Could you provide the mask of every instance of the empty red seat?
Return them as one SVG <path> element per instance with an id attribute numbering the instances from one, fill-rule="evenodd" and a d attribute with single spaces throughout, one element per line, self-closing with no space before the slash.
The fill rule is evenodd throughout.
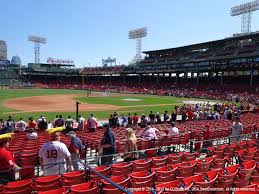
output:
<path id="1" fill-rule="evenodd" d="M 61 188 L 57 189 L 47 191 L 39 192 L 37 193 L 39 194 L 66 194 L 67 192 L 65 188 Z"/>
<path id="2" fill-rule="evenodd" d="M 135 160 L 133 163 L 133 171 L 138 172 L 148 170 L 150 170 L 152 159 L 144 160 L 145 159 L 141 159 L 139 160 Z"/>
<path id="3" fill-rule="evenodd" d="M 3 186 L 3 187 L 6 193 L 7 192 L 12 192 L 16 193 L 17 192 L 21 192 L 21 191 L 26 193 L 29 192 L 30 194 L 31 190 L 31 185 L 33 181 L 31 180 L 33 179 L 25 179 L 27 180 L 22 180 L 14 182 L 10 182 L 6 184 L 8 185 Z"/>
<path id="4" fill-rule="evenodd" d="M 75 194 L 94 194 L 99 193 L 98 189 L 94 182 L 87 182 L 85 183 L 71 186 L 70 190 Z"/>
<path id="5" fill-rule="evenodd" d="M 64 186 L 68 187 L 69 186 L 86 182 L 85 176 L 85 172 L 83 171 L 73 171 L 75 172 L 71 172 L 65 173 L 63 174 L 61 180 L 61 185 Z"/>

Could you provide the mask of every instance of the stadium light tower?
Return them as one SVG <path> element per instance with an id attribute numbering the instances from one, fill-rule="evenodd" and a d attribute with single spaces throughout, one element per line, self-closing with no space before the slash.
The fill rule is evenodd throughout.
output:
<path id="1" fill-rule="evenodd" d="M 132 63 L 135 63 L 142 59 L 141 55 L 142 45 L 142 38 L 146 37 L 147 35 L 147 28 L 145 27 L 143 28 L 136 29 L 134 30 L 130 30 L 128 36 L 129 39 L 133 39 L 136 40 L 136 54 L 134 58 Z"/>
<path id="2" fill-rule="evenodd" d="M 34 48 L 35 60 L 35 64 L 39 64 L 40 62 L 40 44 L 46 44 L 46 42 L 47 42 L 45 38 L 36 36 L 29 36 L 28 39 L 28 41 L 34 42 Z"/>
<path id="3" fill-rule="evenodd" d="M 241 15 L 241 32 L 244 33 L 250 33 L 251 31 L 251 22 L 252 12 L 253 12 L 259 9 L 259 0 L 255 0 L 257 1 L 250 2 L 236 6 L 231 8 L 231 12 L 230 15 L 233 16 Z"/>

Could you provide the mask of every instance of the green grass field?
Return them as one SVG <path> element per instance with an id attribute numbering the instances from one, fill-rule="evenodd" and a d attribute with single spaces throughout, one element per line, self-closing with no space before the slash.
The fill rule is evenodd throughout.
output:
<path id="1" fill-rule="evenodd" d="M 96 104 L 109 104 L 118 106 L 122 107 L 117 111 L 120 114 L 124 114 L 137 112 L 139 114 L 148 114 L 150 110 L 161 113 L 166 110 L 171 111 L 174 105 L 179 105 L 183 104 L 184 99 L 180 98 L 172 97 L 166 97 L 145 95 L 141 95 L 133 96 L 125 94 L 125 96 L 114 96 L 92 97 L 78 97 L 74 100 L 79 100 L 83 103 Z M 0 90 L 0 118 L 7 119 L 9 111 L 16 121 L 19 117 L 23 117 L 25 121 L 31 116 L 37 119 L 40 115 L 44 115 L 48 120 L 53 120 L 56 114 L 61 114 L 65 117 L 71 115 L 75 119 L 75 112 L 44 112 L 22 113 L 12 113 L 14 112 L 18 112 L 17 110 L 9 109 L 3 105 L 4 101 L 9 99 L 34 96 L 54 95 L 67 94 L 86 94 L 86 91 L 75 90 L 55 89 L 13 89 L 8 90 L 4 90 Z M 80 112 L 84 117 L 88 117 L 90 113 L 94 113 L 97 118 L 108 118 L 109 114 L 114 111 L 99 111 L 91 112 L 83 111 L 85 112 Z M 125 101 L 126 98 L 136 99 L 139 101 Z"/>

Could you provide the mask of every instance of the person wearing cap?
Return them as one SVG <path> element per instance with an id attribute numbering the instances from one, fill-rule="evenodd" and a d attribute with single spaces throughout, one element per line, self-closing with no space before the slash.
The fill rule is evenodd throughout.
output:
<path id="1" fill-rule="evenodd" d="M 9 151 L 8 152 L 9 147 L 9 143 L 11 136 L 12 135 L 6 134 L 2 135 L 0 135 L 0 184 L 5 184 L 11 181 L 14 181 L 14 177 L 13 170 L 17 170 L 21 168 L 15 163 L 15 162 L 13 154 Z"/>
<path id="2" fill-rule="evenodd" d="M 69 146 L 68 148 L 69 152 L 70 150 L 72 163 L 74 170 L 78 170 L 79 169 L 78 164 L 79 159 L 81 150 L 82 150 L 83 145 L 81 140 L 76 136 L 76 132 L 72 131 L 71 131 L 66 134 L 70 139 L 71 141 Z"/>
<path id="3" fill-rule="evenodd" d="M 38 126 L 39 130 L 44 131 L 48 128 L 48 124 L 45 118 L 46 117 L 41 116 L 39 120 L 38 121 Z"/>
<path id="4" fill-rule="evenodd" d="M 233 120 L 234 120 L 232 127 L 231 141 L 234 142 L 239 141 L 240 139 L 240 135 L 242 134 L 243 130 L 243 126 L 241 122 L 240 123 L 240 119 L 239 116 L 235 116 Z"/>
<path id="5" fill-rule="evenodd" d="M 43 168 L 44 174 L 45 176 L 52 175 L 57 175 L 65 173 L 67 170 L 71 172 L 71 161 L 70 157 L 71 155 L 65 144 L 61 142 L 60 141 L 61 131 L 64 129 L 61 127 L 59 128 L 55 128 L 47 132 L 51 135 L 51 141 L 50 141 L 46 143 L 40 148 L 39 153 L 39 159 L 42 170 Z"/>
<path id="6" fill-rule="evenodd" d="M 104 129 L 105 130 L 104 135 L 101 142 L 102 153 L 101 164 L 104 165 L 108 165 L 112 164 L 113 157 L 113 153 L 114 155 L 116 151 L 115 148 L 115 137 L 113 132 L 108 123 L 107 123 L 103 125 Z"/>

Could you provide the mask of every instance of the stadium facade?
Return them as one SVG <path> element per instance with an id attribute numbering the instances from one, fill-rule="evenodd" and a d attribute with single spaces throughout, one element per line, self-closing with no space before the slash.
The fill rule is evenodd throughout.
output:
<path id="1" fill-rule="evenodd" d="M 161 81 L 167 81 L 173 84 L 179 84 L 183 82 L 189 82 L 198 85 L 206 81 L 212 83 L 221 85 L 235 82 L 237 80 L 251 88 L 259 85 L 259 32 L 241 35 L 223 39 L 173 48 L 148 51 L 143 52 L 145 55 L 145 59 L 134 65 L 126 66 L 122 65 L 118 66 L 102 67 L 86 67 L 82 69 L 77 69 L 74 65 L 54 64 L 28 64 L 28 67 L 19 69 L 19 75 L 31 82 L 43 82 L 47 84 L 48 82 L 58 80 L 65 82 L 72 82 L 76 84 L 86 84 L 89 82 L 106 82 L 112 84 L 112 82 L 132 82 L 141 83 L 147 81 L 157 84 Z"/>

